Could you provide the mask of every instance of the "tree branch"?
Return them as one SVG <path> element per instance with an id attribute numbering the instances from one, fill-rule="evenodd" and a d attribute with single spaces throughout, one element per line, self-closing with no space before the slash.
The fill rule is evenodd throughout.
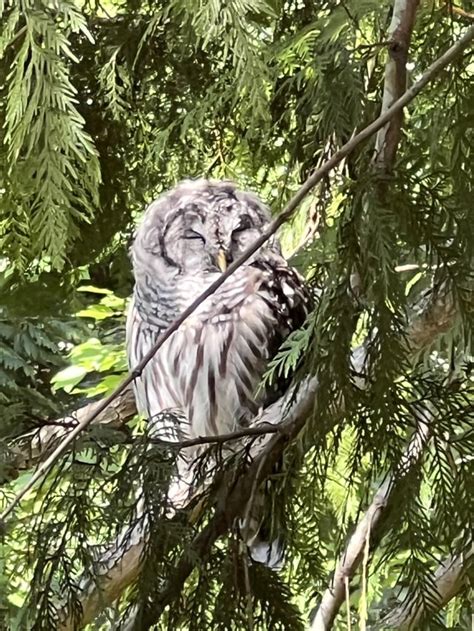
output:
<path id="1" fill-rule="evenodd" d="M 136 414 L 136 406 L 133 391 L 131 387 L 123 392 L 112 401 L 109 406 L 96 415 L 96 411 L 102 403 L 102 401 L 93 402 L 82 407 L 68 415 L 49 423 L 45 423 L 40 427 L 14 438 L 9 444 L 9 452 L 3 462 L 4 476 L 1 482 L 5 483 L 18 477 L 19 471 L 29 469 L 35 466 L 51 454 L 63 438 L 70 434 L 73 429 L 79 425 L 83 424 L 85 419 L 94 416 L 93 424 L 107 425 L 112 428 L 120 428 Z"/>
<path id="2" fill-rule="evenodd" d="M 419 0 L 395 0 L 393 6 L 393 13 L 387 36 L 388 44 L 388 58 L 385 68 L 385 74 L 383 95 L 381 111 L 383 113 L 387 111 L 395 101 L 405 93 L 407 81 L 406 72 L 406 65 L 408 58 L 408 52 Z M 389 172 L 393 166 L 399 141 L 400 141 L 403 118 L 403 111 L 401 110 L 377 133 L 375 165 L 382 171 Z"/>
<path id="3" fill-rule="evenodd" d="M 332 626 L 341 606 L 344 602 L 346 582 L 352 578 L 362 562 L 364 553 L 368 538 L 379 540 L 383 530 L 384 518 L 398 500 L 397 490 L 411 468 L 418 463 L 429 438 L 429 425 L 432 417 L 428 411 L 422 410 L 419 414 L 417 429 L 408 446 L 397 470 L 379 488 L 372 501 L 348 542 L 345 550 L 338 562 L 330 585 L 323 594 L 322 599 L 311 625 L 311 631 L 328 631 Z"/>
<path id="4" fill-rule="evenodd" d="M 5 471 L 3 482 L 8 482 L 18 477 L 19 471 L 30 469 L 52 452 L 60 440 L 70 432 L 102 402 L 98 401 L 87 405 L 77 410 L 70 415 L 45 424 L 38 429 L 25 433 L 13 440 L 9 446 L 9 453 L 1 466 Z M 257 426 L 252 426 L 233 432 L 217 435 L 201 436 L 172 443 L 154 436 L 149 439 L 150 443 L 170 446 L 176 450 L 183 449 L 194 446 L 212 444 L 223 444 L 246 437 L 279 432 L 278 426 L 261 423 Z M 105 410 L 95 418 L 93 425 L 106 425 L 112 428 L 119 429 L 137 413 L 133 390 L 130 388 L 123 393 Z M 124 440 L 127 444 L 132 441 Z"/>
<path id="5" fill-rule="evenodd" d="M 474 560 L 474 545 L 465 552 L 457 555 L 451 555 L 442 561 L 432 576 L 432 582 L 436 588 L 436 594 L 433 594 L 434 602 L 430 603 L 429 611 L 426 607 L 426 601 L 420 598 L 418 593 L 413 592 L 408 595 L 404 602 L 391 612 L 381 623 L 383 629 L 392 628 L 403 631 L 415 629 L 425 614 L 441 609 L 453 598 L 459 594 L 465 586 L 466 575 Z"/>

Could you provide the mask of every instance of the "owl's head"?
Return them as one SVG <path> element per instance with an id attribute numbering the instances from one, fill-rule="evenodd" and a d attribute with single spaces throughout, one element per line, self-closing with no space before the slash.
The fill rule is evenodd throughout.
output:
<path id="1" fill-rule="evenodd" d="M 258 197 L 250 193 L 240 191 L 233 182 L 200 179 L 183 181 L 150 205 L 138 230 L 132 251 L 136 263 L 145 256 L 159 261 L 181 273 L 217 272 L 222 271 L 242 254 L 261 234 L 270 221 L 269 210 Z M 280 253 L 277 239 L 272 239 L 262 247 L 257 256 Z"/>

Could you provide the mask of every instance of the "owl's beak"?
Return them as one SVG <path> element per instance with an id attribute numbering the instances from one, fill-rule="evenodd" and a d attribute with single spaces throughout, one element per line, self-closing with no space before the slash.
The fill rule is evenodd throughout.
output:
<path id="1" fill-rule="evenodd" d="M 226 254 L 224 250 L 225 249 L 220 248 L 217 254 L 216 261 L 217 264 L 221 272 L 225 272 L 227 268 L 227 261 Z"/>

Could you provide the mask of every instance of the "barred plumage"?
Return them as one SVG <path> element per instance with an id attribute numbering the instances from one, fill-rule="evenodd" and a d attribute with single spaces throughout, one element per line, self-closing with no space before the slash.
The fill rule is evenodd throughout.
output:
<path id="1" fill-rule="evenodd" d="M 155 423 L 154 431 L 164 439 L 174 441 L 189 437 L 221 434 L 249 424 L 260 406 L 265 404 L 264 395 L 256 396 L 257 387 L 267 364 L 285 337 L 305 320 L 307 296 L 301 278 L 283 260 L 276 238 L 268 242 L 195 311 L 161 348 L 136 380 L 135 387 L 138 408 Z M 127 324 L 127 346 L 130 367 L 137 365 L 166 327 L 207 287 L 218 277 L 225 264 L 237 258 L 261 233 L 271 219 L 268 210 L 256 196 L 239 191 L 233 183 L 204 180 L 187 180 L 151 204 L 137 232 L 132 251 L 135 280 L 135 288 Z M 184 455 L 187 481 L 192 477 L 192 461 L 198 450 L 189 449 Z M 171 424 L 165 422 L 160 413 L 166 410 L 175 411 L 181 420 Z M 182 484 L 173 491 L 173 500 L 186 501 L 187 493 Z"/>

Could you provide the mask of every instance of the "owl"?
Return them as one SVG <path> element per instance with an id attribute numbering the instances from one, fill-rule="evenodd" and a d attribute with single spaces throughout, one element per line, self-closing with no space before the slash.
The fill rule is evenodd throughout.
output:
<path id="1" fill-rule="evenodd" d="M 271 394 L 258 388 L 263 374 L 284 339 L 303 323 L 307 314 L 308 296 L 302 278 L 286 262 L 282 256 L 278 240 L 273 236 L 210 296 L 195 311 L 160 348 L 134 383 L 137 407 L 151 422 L 154 435 L 171 442 L 232 432 L 249 426 L 260 409 L 267 404 Z M 160 335 L 209 285 L 259 237 L 270 221 L 270 211 L 256 195 L 239 190 L 233 182 L 200 179 L 184 181 L 149 205 L 137 230 L 131 250 L 135 284 L 127 321 L 127 351 L 130 368 L 134 368 L 154 345 Z M 169 496 L 175 506 L 184 506 L 189 499 L 193 485 L 194 465 L 203 448 L 195 446 L 180 450 L 177 479 L 171 485 Z M 257 545 L 255 537 L 248 543 Z"/>

